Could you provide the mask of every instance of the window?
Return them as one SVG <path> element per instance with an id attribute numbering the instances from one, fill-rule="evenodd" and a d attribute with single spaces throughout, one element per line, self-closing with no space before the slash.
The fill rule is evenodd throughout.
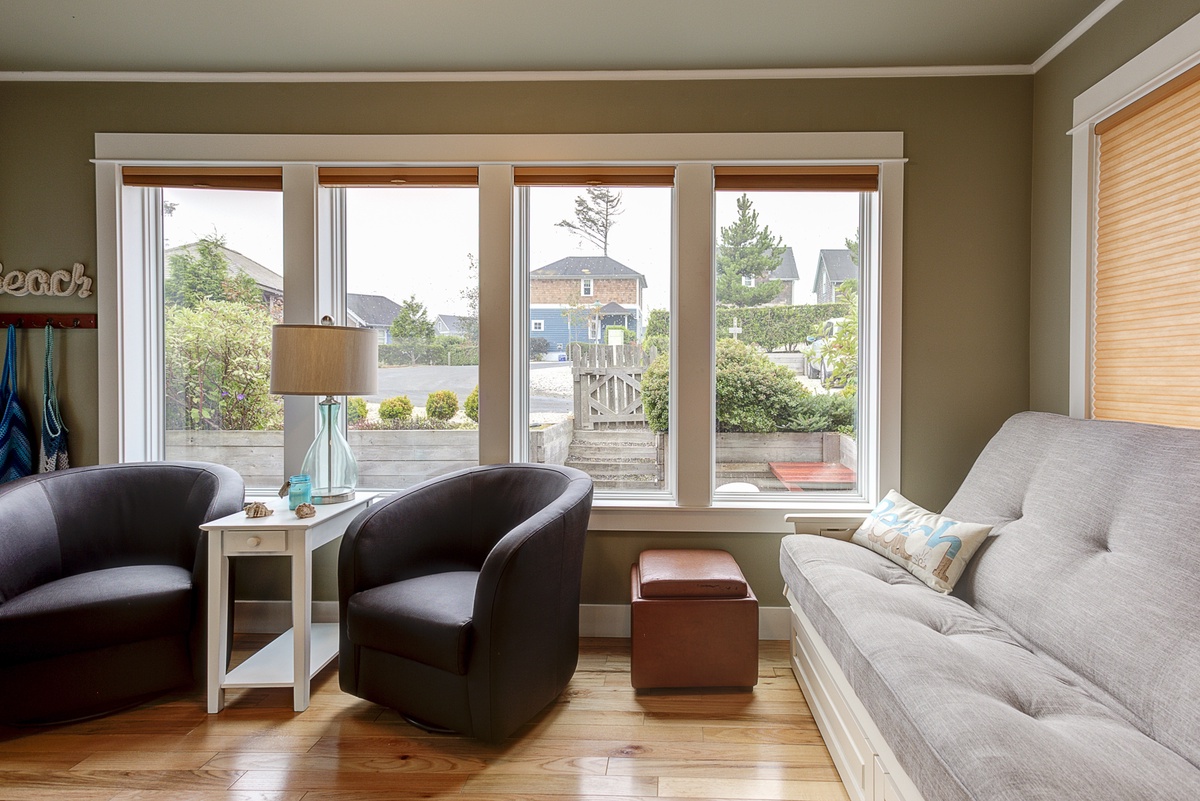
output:
<path id="1" fill-rule="evenodd" d="M 1199 221 L 1200 158 L 1188 148 L 1200 119 L 1195 107 L 1200 98 L 1200 21 L 1192 19 L 1075 99 L 1073 142 L 1070 413 L 1075 416 L 1200 427 L 1200 405 L 1195 401 L 1194 377 L 1200 366 L 1200 350 L 1195 344 L 1200 328 L 1200 284 L 1193 269 L 1200 250 L 1186 234 Z"/>
<path id="2" fill-rule="evenodd" d="M 874 229 L 875 168 L 767 168 L 719 167 L 715 171 L 717 231 L 715 266 L 716 306 L 716 443 L 714 460 L 716 493 L 859 493 L 857 422 L 859 418 L 860 288 L 873 252 L 869 236 L 865 248 L 862 233 Z M 831 282 L 837 288 L 826 298 L 822 290 Z"/>
<path id="3" fill-rule="evenodd" d="M 347 317 L 357 325 L 379 326 L 390 334 L 390 343 L 379 349 L 378 393 L 347 402 L 348 441 L 358 460 L 360 486 L 378 489 L 404 488 L 431 477 L 479 463 L 478 410 L 479 331 L 478 318 L 478 194 L 475 169 L 320 169 L 319 177 L 335 208 L 343 209 L 345 297 Z"/>
<path id="4" fill-rule="evenodd" d="M 542 340 L 567 354 L 566 362 L 531 364 L 529 388 L 530 455 L 534 461 L 559 461 L 590 473 L 600 494 L 662 493 L 666 488 L 667 461 L 663 438 L 669 414 L 669 384 L 664 371 L 671 337 L 665 323 L 671 304 L 671 231 L 673 167 L 592 169 L 584 173 L 557 168 L 522 167 L 515 172 L 516 201 L 523 214 L 518 233 L 519 251 L 527 254 L 529 313 L 552 321 Z M 663 378 L 651 399 L 646 382 L 660 353 Z M 588 302 L 569 294 L 577 279 Z"/>
<path id="5" fill-rule="evenodd" d="M 161 283 L 162 303 L 153 309 L 162 326 L 161 442 L 165 459 L 219 462 L 237 470 L 249 487 L 278 486 L 283 469 L 283 402 L 269 393 L 271 326 L 283 318 L 281 173 L 278 169 L 181 171 L 173 168 L 129 169 L 124 172 L 125 185 L 142 187 L 151 200 L 161 240 L 153 243 L 154 285 Z"/>
<path id="6" fill-rule="evenodd" d="M 218 168 L 217 152 L 230 164 L 265 164 L 282 176 L 281 228 L 285 321 L 310 324 L 325 315 L 372 326 L 371 315 L 349 303 L 349 296 L 378 294 L 380 278 L 357 254 L 360 243 L 419 211 L 425 189 L 405 176 L 386 187 L 355 185 L 331 177 L 333 170 L 470 169 L 478 188 L 437 188 L 451 197 L 466 192 L 476 199 L 442 244 L 468 276 L 470 253 L 478 267 L 479 365 L 437 365 L 475 368 L 478 382 L 478 460 L 482 463 L 536 459 L 586 464 L 594 477 L 633 475 L 627 464 L 653 477 L 652 487 L 599 486 L 592 525 L 607 530 L 781 531 L 783 511 L 802 511 L 817 520 L 834 522 L 860 513 L 899 482 L 898 435 L 903 172 L 902 138 L 897 134 L 857 134 L 510 136 L 288 137 L 99 134 L 96 138 L 100 274 L 111 299 L 101 344 L 102 460 L 133 460 L 162 457 L 164 400 L 154 354 L 164 352 L 161 322 L 145 299 L 156 297 L 153 244 L 161 235 L 160 190 L 124 184 L 121 169 L 140 166 L 144 147 L 169 163 Z M 787 169 L 830 165 L 873 170 L 879 189 L 858 191 L 863 257 L 858 286 L 858 394 L 855 427 L 855 488 L 832 494 L 718 491 L 714 348 L 719 340 L 746 341 L 754 326 L 741 312 L 716 311 L 717 216 L 725 189 L 714 192 L 715 175 L 743 164 Z M 637 346 L 661 364 L 652 441 L 637 457 L 606 474 L 604 459 L 571 429 L 560 431 L 537 415 L 576 416 L 575 405 L 594 396 L 576 391 L 573 373 L 584 358 L 573 344 L 608 353 Z M 615 218 L 607 256 L 558 223 L 572 219 L 576 200 L 591 187 L 619 192 L 629 214 Z M 283 404 L 283 467 L 271 487 L 302 460 L 317 427 L 314 401 L 288 397 Z M 411 282 L 386 291 L 425 307 L 425 318 L 451 337 L 470 313 L 452 297 L 437 301 Z M 611 275 L 540 272 L 559 261 L 598 256 L 629 268 Z M 405 260 L 400 242 L 386 270 L 409 276 L 422 268 Z M 377 224 L 367 200 L 375 195 L 399 204 Z M 620 410 L 647 413 L 645 395 L 630 394 Z M 832 316 L 818 321 L 826 339 L 843 333 Z M 774 191 L 752 186 L 741 189 L 762 206 Z M 554 168 L 524 161 L 536 152 L 554 153 Z M 805 303 L 795 286 L 778 305 L 790 307 Z M 753 290 L 777 280 L 754 272 Z M 407 157 L 403 167 L 382 166 Z M 458 289 L 476 286 L 464 277 Z"/>

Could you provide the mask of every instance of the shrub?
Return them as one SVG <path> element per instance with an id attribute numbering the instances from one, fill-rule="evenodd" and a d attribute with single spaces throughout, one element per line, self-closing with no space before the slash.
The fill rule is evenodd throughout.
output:
<path id="1" fill-rule="evenodd" d="M 534 360 L 541 359 L 545 354 L 549 352 L 550 344 L 548 340 L 542 337 L 533 337 L 529 339 L 529 359 Z"/>
<path id="2" fill-rule="evenodd" d="M 426 400 L 425 409 L 426 416 L 435 420 L 449 420 L 454 417 L 458 410 L 459 406 L 457 395 L 452 390 L 439 390 L 431 393 Z"/>
<path id="3" fill-rule="evenodd" d="M 801 432 L 824 432 L 837 431 L 850 434 L 854 433 L 857 407 L 856 396 L 852 393 L 837 393 L 809 395 L 804 398 L 797 415 L 786 423 L 785 430 Z"/>
<path id="4" fill-rule="evenodd" d="M 776 431 L 799 414 L 807 391 L 798 381 L 794 373 L 787 367 L 773 364 L 762 352 L 739 340 L 724 339 L 717 342 L 716 369 L 716 410 L 718 431 L 729 432 L 767 433 Z"/>
<path id="5" fill-rule="evenodd" d="M 348 397 L 346 406 L 347 422 L 353 424 L 366 418 L 368 413 L 367 404 L 364 398 L 360 397 Z"/>
<path id="6" fill-rule="evenodd" d="M 650 429 L 656 432 L 664 432 L 668 431 L 669 378 L 670 368 L 668 351 L 662 350 L 642 375 L 642 401 L 645 415 Z"/>
<path id="7" fill-rule="evenodd" d="M 477 384 L 466 398 L 463 405 L 466 416 L 477 424 L 479 420 L 479 388 Z"/>
<path id="8" fill-rule="evenodd" d="M 611 325 L 605 327 L 601 340 L 601 344 L 608 344 L 609 331 L 617 330 L 624 332 L 624 344 L 628 345 L 637 343 L 637 336 L 635 331 L 623 326 Z"/>
<path id="9" fill-rule="evenodd" d="M 794 421 L 804 418 L 805 403 L 811 397 L 789 368 L 771 363 L 766 356 L 755 348 L 737 340 L 723 339 L 717 342 L 716 373 L 716 395 L 717 429 L 722 432 L 768 433 L 780 430 L 788 430 Z M 660 354 L 642 376 L 642 400 L 648 424 L 653 431 L 666 432 L 668 428 L 669 362 L 666 352 Z"/>
<path id="10" fill-rule="evenodd" d="M 387 420 L 403 420 L 410 419 L 413 414 L 413 405 L 407 396 L 396 396 L 384 400 L 380 405 L 379 413 L 381 418 Z"/>

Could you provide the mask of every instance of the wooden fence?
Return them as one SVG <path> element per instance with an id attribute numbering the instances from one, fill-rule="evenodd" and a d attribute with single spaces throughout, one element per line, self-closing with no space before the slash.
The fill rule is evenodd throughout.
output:
<path id="1" fill-rule="evenodd" d="M 654 348 L 647 350 L 636 344 L 614 346 L 572 344 L 571 349 L 573 367 L 575 428 L 582 430 L 640 427 L 647 425 L 642 400 L 642 376 L 657 354 Z"/>

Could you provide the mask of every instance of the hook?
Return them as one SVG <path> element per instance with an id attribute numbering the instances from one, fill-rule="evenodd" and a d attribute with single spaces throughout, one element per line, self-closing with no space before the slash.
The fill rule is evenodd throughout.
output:
<path id="1" fill-rule="evenodd" d="M 72 327 L 75 328 L 79 328 L 80 324 L 80 321 L 78 317 L 74 318 Z"/>

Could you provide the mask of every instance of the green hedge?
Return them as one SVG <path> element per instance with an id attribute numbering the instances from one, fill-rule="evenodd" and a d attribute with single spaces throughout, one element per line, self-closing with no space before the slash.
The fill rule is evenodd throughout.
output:
<path id="1" fill-rule="evenodd" d="M 379 345 L 379 366 L 402 366 L 419 364 L 428 365 L 448 365 L 455 366 L 479 364 L 479 347 L 462 337 L 444 336 L 428 340 L 398 340 L 392 343 Z"/>
<path id="2" fill-rule="evenodd" d="M 717 339 L 733 338 L 729 331 L 736 319 L 742 331 L 737 338 L 741 341 L 756 345 L 768 351 L 796 350 L 806 344 L 807 338 L 815 333 L 816 328 L 829 319 L 847 316 L 848 308 L 844 302 L 795 306 L 770 306 L 739 308 L 717 307 Z M 662 309 L 651 310 L 647 322 L 646 337 L 668 337 L 670 328 L 669 312 Z"/>

